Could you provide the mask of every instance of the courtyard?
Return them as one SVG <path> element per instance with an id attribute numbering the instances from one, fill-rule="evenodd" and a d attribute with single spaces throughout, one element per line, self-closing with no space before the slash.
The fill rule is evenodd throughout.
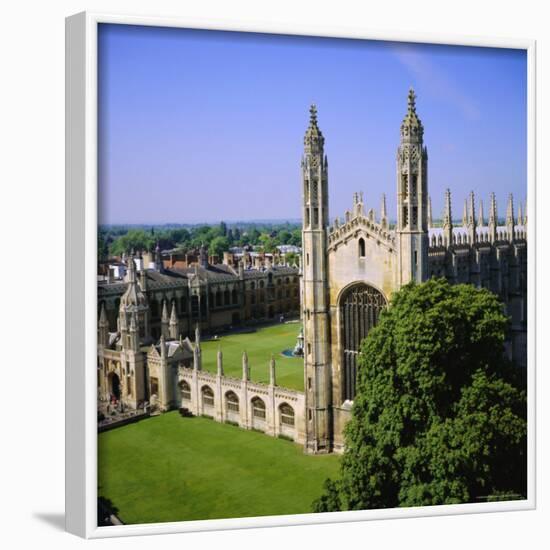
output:
<path id="1" fill-rule="evenodd" d="M 338 471 L 339 457 L 335 455 L 310 456 L 304 454 L 302 446 L 253 431 L 249 431 L 201 417 L 183 418 L 175 411 L 110 431 L 98 435 L 99 496 L 109 502 L 120 519 L 126 524 L 306 513 L 311 512 L 311 502 L 321 495 L 324 480 L 328 477 L 335 477 Z"/>
<path id="2" fill-rule="evenodd" d="M 293 323 L 282 323 L 260 328 L 256 332 L 224 335 L 217 340 L 206 341 L 201 344 L 202 350 L 202 369 L 212 372 L 216 372 L 216 357 L 218 349 L 221 348 L 225 375 L 242 378 L 242 353 L 246 350 L 249 361 L 251 381 L 269 383 L 269 363 L 272 353 L 276 361 L 277 384 L 283 387 L 303 391 L 304 387 L 304 380 L 303 359 L 298 357 L 288 357 L 281 355 L 282 350 L 294 348 L 301 326 L 297 321 Z"/>

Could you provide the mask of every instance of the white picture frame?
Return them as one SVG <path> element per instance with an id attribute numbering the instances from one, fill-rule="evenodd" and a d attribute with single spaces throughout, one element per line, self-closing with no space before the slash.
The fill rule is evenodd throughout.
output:
<path id="1" fill-rule="evenodd" d="M 89 12 L 82 12 L 66 19 L 66 399 L 66 527 L 68 531 L 85 538 L 96 538 L 198 531 L 369 520 L 534 509 L 536 504 L 535 485 L 535 448 L 536 434 L 535 401 L 535 262 L 536 240 L 535 199 L 536 185 L 535 160 L 535 42 L 531 40 L 512 40 L 381 32 L 364 29 L 348 29 L 268 24 L 221 23 L 214 20 L 136 16 Z M 123 24 L 347 38 L 524 49 L 527 53 L 528 77 L 528 189 L 527 212 L 530 222 L 528 255 L 528 499 L 520 501 L 450 505 L 427 507 L 229 519 L 97 527 L 97 417 L 96 402 L 97 288 L 96 281 L 97 237 L 97 28 L 99 23 Z"/>

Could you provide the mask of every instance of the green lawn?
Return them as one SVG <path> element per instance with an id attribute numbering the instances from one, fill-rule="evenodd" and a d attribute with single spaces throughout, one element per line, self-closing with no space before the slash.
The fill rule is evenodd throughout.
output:
<path id="1" fill-rule="evenodd" d="M 293 349 L 296 343 L 296 339 L 301 327 L 300 323 L 285 323 L 262 328 L 253 333 L 237 334 L 223 336 L 217 341 L 207 341 L 202 344 L 203 360 L 203 369 L 209 371 L 216 372 L 216 354 L 219 347 L 222 347 L 224 371 L 226 375 L 238 377 L 242 377 L 242 354 L 245 349 L 247 353 L 251 370 L 251 380 L 259 382 L 269 382 L 269 362 L 272 353 L 276 361 L 277 384 L 280 386 L 303 391 L 304 385 L 303 359 L 282 356 L 281 352 L 285 349 Z"/>
<path id="2" fill-rule="evenodd" d="M 339 459 L 337 455 L 307 456 L 299 445 L 252 431 L 248 431 L 201 417 L 183 418 L 175 411 L 163 415 L 99 434 L 99 495 L 111 501 L 124 524 L 305 513 L 311 512 L 311 502 L 321 494 L 324 480 L 337 474 Z"/>

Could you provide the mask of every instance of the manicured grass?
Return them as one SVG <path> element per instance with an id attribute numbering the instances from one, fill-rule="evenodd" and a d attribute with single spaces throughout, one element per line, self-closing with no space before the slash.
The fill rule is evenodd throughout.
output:
<path id="1" fill-rule="evenodd" d="M 99 495 L 111 501 L 123 523 L 142 523 L 271 515 L 310 513 L 312 501 L 321 494 L 324 480 L 337 474 L 339 459 L 337 455 L 309 456 L 304 454 L 301 446 L 287 441 L 199 417 L 183 419 L 176 411 L 107 432 L 99 434 Z"/>
<path id="2" fill-rule="evenodd" d="M 276 372 L 277 384 L 280 386 L 303 391 L 304 385 L 303 359 L 282 356 L 281 352 L 285 349 L 293 349 L 301 327 L 301 323 L 284 323 L 258 329 L 255 333 L 234 334 L 221 337 L 218 341 L 207 341 L 202 344 L 203 362 L 203 369 L 216 373 L 216 356 L 218 348 L 221 347 L 223 355 L 224 374 L 241 378 L 242 374 L 242 358 L 243 350 L 247 352 L 251 369 L 251 380 L 258 382 L 269 382 L 269 362 L 272 353 L 276 362 Z"/>

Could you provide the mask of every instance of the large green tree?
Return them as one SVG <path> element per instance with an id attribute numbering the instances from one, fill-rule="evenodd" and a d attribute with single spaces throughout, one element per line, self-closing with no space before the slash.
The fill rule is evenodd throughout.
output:
<path id="1" fill-rule="evenodd" d="M 504 357 L 503 349 L 509 321 L 498 298 L 487 290 L 467 285 L 451 285 L 443 279 L 433 279 L 420 285 L 408 285 L 394 295 L 388 309 L 382 313 L 379 323 L 363 342 L 358 362 L 357 391 L 352 410 L 352 417 L 345 429 L 346 449 L 342 459 L 340 478 L 326 481 L 324 494 L 312 505 L 315 511 L 350 510 L 472 502 L 526 497 L 526 396 L 523 370 L 509 363 Z"/>

